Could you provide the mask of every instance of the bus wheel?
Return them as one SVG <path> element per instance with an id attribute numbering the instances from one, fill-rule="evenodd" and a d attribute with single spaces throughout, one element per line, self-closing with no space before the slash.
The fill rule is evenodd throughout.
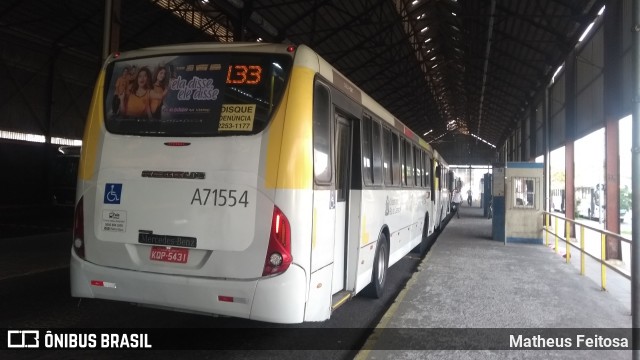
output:
<path id="1" fill-rule="evenodd" d="M 372 282 L 366 290 L 367 296 L 374 298 L 381 298 L 383 294 L 386 280 L 388 265 L 388 246 L 386 237 L 384 234 L 380 234 L 377 244 L 373 266 L 372 277 Z"/>

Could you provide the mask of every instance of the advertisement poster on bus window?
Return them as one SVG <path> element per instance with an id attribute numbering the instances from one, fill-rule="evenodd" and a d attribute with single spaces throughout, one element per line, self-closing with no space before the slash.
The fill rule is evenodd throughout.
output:
<path id="1" fill-rule="evenodd" d="M 155 128 L 160 129 L 168 127 L 196 128 L 200 131 L 213 131 L 217 129 L 223 102 L 223 94 L 225 87 L 227 61 L 224 55 L 200 54 L 189 55 L 153 57 L 119 61 L 113 64 L 112 74 L 105 101 L 107 107 L 106 113 L 111 122 L 133 125 L 137 128 L 144 127 L 151 131 Z"/>

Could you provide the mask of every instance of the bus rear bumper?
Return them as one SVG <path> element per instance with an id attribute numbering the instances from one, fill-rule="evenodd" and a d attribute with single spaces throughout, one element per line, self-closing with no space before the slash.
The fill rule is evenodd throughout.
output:
<path id="1" fill-rule="evenodd" d="M 249 280 L 225 280 L 144 272 L 100 266 L 80 259 L 72 252 L 70 266 L 71 295 L 75 297 L 96 298 L 128 302 L 155 307 L 184 311 L 238 317 L 278 323 L 298 323 L 303 321 L 305 304 L 306 278 L 304 270 L 293 265 L 283 274 L 269 278 Z"/>

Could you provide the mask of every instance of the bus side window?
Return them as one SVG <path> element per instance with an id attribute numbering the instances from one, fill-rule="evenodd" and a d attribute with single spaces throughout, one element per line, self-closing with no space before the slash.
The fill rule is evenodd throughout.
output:
<path id="1" fill-rule="evenodd" d="M 421 187 L 421 168 L 419 163 L 420 159 L 420 154 L 418 149 L 417 149 L 414 144 L 411 149 L 413 155 L 413 159 L 414 177 L 413 176 L 415 188 L 416 187 Z"/>
<path id="2" fill-rule="evenodd" d="M 393 185 L 392 168 L 392 144 L 391 133 L 389 129 L 383 128 L 383 163 L 384 181 L 385 185 Z"/>
<path id="3" fill-rule="evenodd" d="M 431 176 L 430 177 L 431 195 L 431 199 L 434 200 L 435 200 L 435 190 L 436 192 L 435 185 L 435 180 L 436 174 L 434 169 L 434 163 L 433 159 L 430 158 L 429 161 L 429 166 L 430 171 L 434 174 Z"/>
<path id="4" fill-rule="evenodd" d="M 336 151 L 335 166 L 335 181 L 337 201 L 342 202 L 346 201 L 348 192 L 351 161 L 351 128 L 346 117 L 336 111 L 335 114 L 336 122 L 335 153 Z"/>
<path id="5" fill-rule="evenodd" d="M 422 170 L 423 172 L 422 163 L 422 154 L 420 150 L 416 147 L 414 145 L 413 149 L 414 155 L 415 178 L 415 183 L 416 187 L 421 187 L 423 186 L 422 181 Z"/>
<path id="6" fill-rule="evenodd" d="M 373 121 L 372 125 L 372 143 L 373 155 L 372 153 L 373 161 L 373 183 L 378 185 L 383 183 L 382 172 L 383 172 L 382 165 L 382 160 L 381 131 L 381 125 L 377 121 Z"/>
<path id="7" fill-rule="evenodd" d="M 446 168 L 443 168 L 443 172 L 442 175 L 444 180 L 443 181 L 444 185 L 443 186 L 445 190 L 448 190 L 449 188 L 448 172 Z"/>
<path id="8" fill-rule="evenodd" d="M 429 175 L 431 172 L 430 168 L 431 164 L 431 160 L 429 159 L 429 155 L 423 151 L 422 154 L 422 162 L 424 170 L 425 171 L 421 174 L 424 178 L 422 184 L 430 189 L 431 189 L 431 177 L 430 179 Z"/>
<path id="9" fill-rule="evenodd" d="M 332 173 L 331 137 L 330 93 L 328 88 L 317 81 L 314 87 L 313 114 L 313 142 L 314 150 L 313 155 L 314 171 L 315 183 L 327 185 L 331 183 Z"/>
<path id="10" fill-rule="evenodd" d="M 414 187 L 414 178 L 413 157 L 413 153 L 412 146 L 411 142 L 404 140 L 404 153 L 405 173 L 406 187 Z"/>
<path id="11" fill-rule="evenodd" d="M 399 136 L 395 133 L 391 133 L 392 141 L 392 163 L 393 185 L 401 185 L 401 167 L 400 160 L 400 145 Z"/>
<path id="12" fill-rule="evenodd" d="M 372 133 L 372 120 L 368 117 L 364 117 L 362 121 L 362 160 L 363 178 L 364 184 L 369 185 L 373 184 L 372 163 L 372 146 L 371 141 Z"/>
<path id="13" fill-rule="evenodd" d="M 401 165 L 401 185 L 403 186 L 407 186 L 406 161 L 407 158 L 406 153 L 406 140 L 401 138 L 401 141 L 400 150 L 402 154 Z"/>

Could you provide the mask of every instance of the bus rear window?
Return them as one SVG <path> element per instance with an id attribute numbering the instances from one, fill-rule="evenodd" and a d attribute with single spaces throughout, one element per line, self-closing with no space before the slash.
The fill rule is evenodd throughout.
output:
<path id="1" fill-rule="evenodd" d="M 148 57 L 115 61 L 108 66 L 105 84 L 105 125 L 109 132 L 120 134 L 158 136 L 216 136 L 253 134 L 261 132 L 266 126 L 284 91 L 291 67 L 292 59 L 289 55 L 254 53 L 207 53 Z"/>

